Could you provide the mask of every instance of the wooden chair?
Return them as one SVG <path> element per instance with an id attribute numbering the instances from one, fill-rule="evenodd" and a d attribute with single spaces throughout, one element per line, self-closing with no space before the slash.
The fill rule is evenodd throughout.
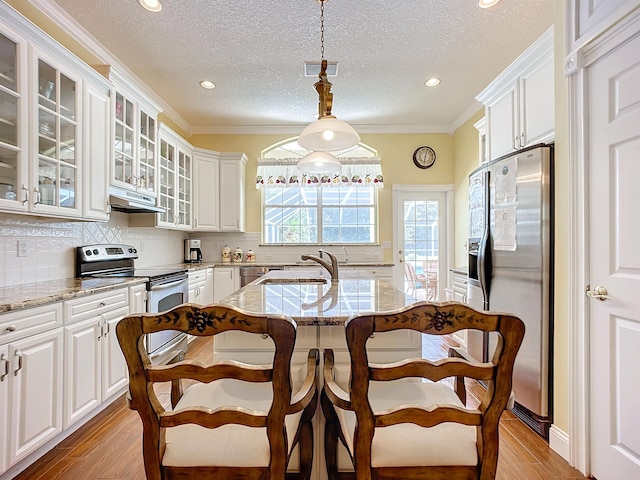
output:
<path id="1" fill-rule="evenodd" d="M 203 307 L 187 304 L 161 314 L 143 314 L 126 317 L 116 326 L 117 335 L 129 369 L 130 407 L 138 411 L 143 424 L 143 454 L 147 480 L 216 478 L 252 480 L 283 479 L 293 448 L 300 445 L 300 479 L 310 479 L 313 456 L 313 434 L 311 421 L 317 404 L 317 367 L 319 356 L 317 348 L 308 353 L 306 379 L 294 395 L 291 377 L 291 361 L 296 335 L 296 324 L 290 317 L 274 315 L 254 316 L 230 307 L 215 305 Z M 143 344 L 143 335 L 169 329 L 200 336 L 208 336 L 231 330 L 236 330 L 270 336 L 276 346 L 272 365 L 260 366 L 228 361 L 205 366 L 196 361 L 184 361 L 162 366 L 152 366 Z M 174 410 L 165 410 L 154 391 L 154 382 L 172 382 L 171 402 Z M 190 379 L 192 384 L 184 389 L 182 379 Z"/>
<path id="2" fill-rule="evenodd" d="M 463 304 L 453 302 L 439 303 L 421 302 L 394 313 L 374 315 L 365 314 L 353 316 L 345 323 L 346 335 L 351 361 L 350 394 L 335 383 L 333 350 L 324 350 L 324 384 L 321 401 L 326 420 L 325 429 L 325 454 L 329 479 L 354 478 L 352 474 L 339 474 L 335 459 L 339 440 L 344 444 L 352 459 L 356 480 L 407 479 L 463 480 L 495 478 L 498 458 L 498 423 L 511 394 L 513 364 L 524 335 L 524 324 L 519 318 L 504 314 L 476 311 Z M 491 363 L 477 364 L 458 358 L 446 358 L 435 361 L 412 359 L 385 365 L 368 363 L 366 341 L 378 332 L 387 332 L 399 329 L 410 329 L 433 335 L 451 334 L 458 329 L 471 329 L 499 333 L 498 344 Z M 488 388 L 477 409 L 465 407 L 464 377 L 487 381 Z"/>
<path id="3" fill-rule="evenodd" d="M 405 262 L 405 278 L 408 283 L 408 290 L 410 290 L 412 296 L 416 294 L 416 289 L 427 289 L 427 285 L 428 279 L 424 274 L 417 274 L 414 265 L 408 262 Z"/>

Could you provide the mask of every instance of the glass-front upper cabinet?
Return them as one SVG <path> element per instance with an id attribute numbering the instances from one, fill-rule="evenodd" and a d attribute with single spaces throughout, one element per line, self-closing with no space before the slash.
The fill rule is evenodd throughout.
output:
<path id="1" fill-rule="evenodd" d="M 36 210 L 41 208 L 48 212 L 52 208 L 79 212 L 78 191 L 79 172 L 78 163 L 78 114 L 80 83 L 78 78 L 73 77 L 57 68 L 50 60 L 39 57 L 37 61 L 38 102 L 37 113 L 37 155 L 36 182 L 32 191 L 32 202 Z"/>
<path id="2" fill-rule="evenodd" d="M 27 210 L 27 205 L 21 201 L 26 198 L 27 170 L 25 155 L 26 133 L 26 98 L 24 93 L 26 89 L 26 43 L 16 35 L 11 35 L 8 31 L 0 32 L 0 207 L 13 210 Z"/>
<path id="3" fill-rule="evenodd" d="M 192 147 L 168 128 L 161 126 L 160 131 L 160 149 L 159 162 L 160 188 L 159 192 L 160 206 L 165 208 L 167 212 L 159 214 L 157 221 L 157 225 L 162 227 L 189 230 L 191 229 L 192 207 Z"/>
<path id="4" fill-rule="evenodd" d="M 121 91 L 117 91 L 115 97 L 115 118 L 114 155 L 112 183 L 118 186 L 156 197 L 157 188 L 156 143 L 157 130 L 155 117 L 146 111 L 141 105 Z"/>

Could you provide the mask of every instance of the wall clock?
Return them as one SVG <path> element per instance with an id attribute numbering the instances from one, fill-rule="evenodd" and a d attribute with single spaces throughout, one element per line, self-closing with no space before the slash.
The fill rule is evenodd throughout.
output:
<path id="1" fill-rule="evenodd" d="M 433 148 L 426 146 L 422 146 L 417 148 L 413 154 L 413 161 L 415 165 L 419 168 L 426 169 L 432 166 L 435 162 L 436 158 L 436 154 Z"/>

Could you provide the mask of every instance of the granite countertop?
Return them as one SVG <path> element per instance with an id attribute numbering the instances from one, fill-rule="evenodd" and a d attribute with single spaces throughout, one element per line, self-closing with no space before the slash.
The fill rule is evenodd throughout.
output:
<path id="1" fill-rule="evenodd" d="M 131 278 L 115 277 L 113 278 L 70 278 L 12 286 L 0 288 L 0 313 L 28 308 L 78 297 L 91 294 L 147 282 L 145 278 Z"/>
<path id="2" fill-rule="evenodd" d="M 342 271 L 339 281 L 331 281 L 325 271 L 315 268 L 292 271 L 272 271 L 221 300 L 221 303 L 237 307 L 251 313 L 283 313 L 291 317 L 301 326 L 316 325 L 342 325 L 353 314 L 365 312 L 389 312 L 417 302 L 414 298 L 395 288 L 390 281 L 372 277 L 365 271 Z"/>

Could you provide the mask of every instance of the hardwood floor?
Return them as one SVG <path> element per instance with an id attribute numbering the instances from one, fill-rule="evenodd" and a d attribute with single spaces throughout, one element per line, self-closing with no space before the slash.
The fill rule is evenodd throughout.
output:
<path id="1" fill-rule="evenodd" d="M 145 479 L 141 448 L 141 425 L 137 412 L 128 409 L 124 397 L 114 403 L 65 440 L 17 477 L 16 480 L 141 480 Z M 511 413 L 507 411 L 503 415 L 501 421 L 500 453 L 497 480 L 583 480 L 587 478 L 571 467 L 558 455 L 549 448 L 548 444 Z M 213 351 L 210 339 L 196 339 L 190 345 L 188 358 L 197 358 L 205 362 L 211 361 Z M 445 339 L 423 344 L 423 357 L 436 359 L 448 350 L 450 343 Z M 164 401 L 168 403 L 168 386 L 160 385 Z M 470 403 L 474 397 L 474 392 L 479 386 L 469 385 Z"/>

